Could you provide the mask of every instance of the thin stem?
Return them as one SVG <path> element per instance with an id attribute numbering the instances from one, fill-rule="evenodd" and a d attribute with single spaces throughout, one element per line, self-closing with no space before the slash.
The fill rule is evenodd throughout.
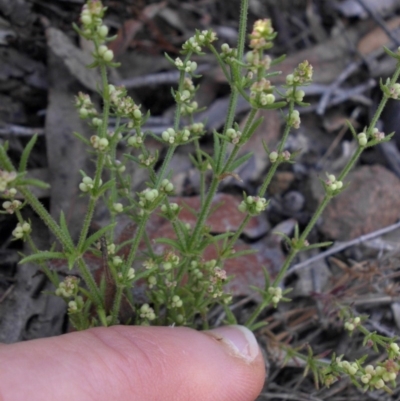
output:
<path id="1" fill-rule="evenodd" d="M 211 183 L 210 187 L 199 216 L 193 232 L 189 241 L 188 246 L 188 250 L 191 251 L 193 250 L 193 245 L 198 243 L 199 236 L 210 210 L 213 199 L 219 184 L 219 180 L 215 177 L 214 177 Z"/>
<path id="2" fill-rule="evenodd" d="M 77 246 L 78 250 L 82 251 L 83 245 L 87 237 L 87 236 L 93 216 L 98 198 L 97 196 L 91 196 L 89 202 L 87 210 L 85 216 L 79 239 Z M 95 189 L 97 189 L 100 183 L 100 179 L 104 165 L 105 155 L 101 153 L 98 157 L 96 167 L 95 179 L 94 180 Z"/>
<path id="3" fill-rule="evenodd" d="M 158 175 L 155 186 L 157 189 L 160 185 L 167 169 L 169 165 L 175 151 L 177 147 L 176 145 L 172 145 L 168 147 L 168 149 L 167 154 L 164 159 L 161 167 L 157 175 Z"/>
<path id="4" fill-rule="evenodd" d="M 283 150 L 289 134 L 290 132 L 291 126 L 287 121 L 285 128 L 281 141 L 278 148 L 278 153 L 281 153 Z M 294 109 L 294 102 L 292 99 L 289 103 L 288 122 Z"/>
<path id="5" fill-rule="evenodd" d="M 246 226 L 250 220 L 252 216 L 248 214 L 245 217 L 239 227 L 229 241 L 226 247 L 226 249 L 230 249 L 236 242 Z"/>
<path id="6" fill-rule="evenodd" d="M 125 270 L 127 270 L 131 267 L 132 267 L 140 242 L 148 220 L 150 216 L 151 215 L 145 214 L 142 218 L 138 226 L 136 231 L 134 240 L 129 253 L 125 266 Z M 127 272 L 123 272 L 124 275 Z"/>
<path id="7" fill-rule="evenodd" d="M 218 188 L 219 182 L 219 177 L 214 176 L 195 227 L 188 245 L 188 250 L 193 250 L 193 245 L 197 244 L 200 234 L 210 210 L 212 202 Z M 235 66 L 232 70 L 233 82 L 231 84 L 231 93 L 226 121 L 223 132 L 224 135 L 228 129 L 232 127 L 234 121 L 237 102 L 239 93 L 235 83 L 239 81 L 241 69 L 239 66 Z M 246 30 L 248 6 L 248 0 L 243 0 L 240 12 L 239 34 L 238 43 L 238 61 L 241 62 L 244 54 L 244 46 L 246 34 Z M 223 171 L 222 165 L 225 158 L 228 141 L 223 141 L 219 154 L 214 156 L 217 157 L 216 169 L 215 174 L 218 175 Z"/>
<path id="8" fill-rule="evenodd" d="M 105 65 L 101 65 L 100 68 L 102 82 L 103 98 L 104 106 L 103 104 L 102 124 L 100 130 L 100 137 L 104 139 L 107 135 L 108 126 L 109 122 L 110 100 L 110 96 L 109 91 L 107 73 L 107 68 Z M 90 226 L 93 216 L 98 197 L 91 196 L 86 214 L 84 220 L 79 239 L 77 248 L 81 250 L 86 239 Z M 105 154 L 100 153 L 97 159 L 96 166 L 96 171 L 94 179 L 94 189 L 99 190 L 101 177 L 103 170 L 105 158 Z M 98 47 L 97 43 L 94 44 Z"/>
<path id="9" fill-rule="evenodd" d="M 77 265 L 80 273 L 86 284 L 96 306 L 99 307 L 103 307 L 104 303 L 101 293 L 95 281 L 93 276 L 88 267 L 82 258 L 80 260 L 79 258 Z"/>

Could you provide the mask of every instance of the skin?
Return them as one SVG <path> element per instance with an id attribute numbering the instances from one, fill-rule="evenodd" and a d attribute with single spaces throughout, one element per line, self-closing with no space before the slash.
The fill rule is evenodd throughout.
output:
<path id="1" fill-rule="evenodd" d="M 200 332 L 180 327 L 140 327 L 115 326 L 107 328 L 97 328 L 46 339 L 35 340 L 11 345 L 0 345 L 0 401 L 52 400 L 63 401 L 129 401 L 171 400 L 178 401 L 250 401 L 255 399 L 261 391 L 265 378 L 265 363 L 252 334 L 245 329 L 238 330 L 236 326 L 222 328 L 207 332 Z M 238 344 L 238 348 L 233 347 L 231 339 Z M 244 350 L 244 355 L 237 350 Z"/>

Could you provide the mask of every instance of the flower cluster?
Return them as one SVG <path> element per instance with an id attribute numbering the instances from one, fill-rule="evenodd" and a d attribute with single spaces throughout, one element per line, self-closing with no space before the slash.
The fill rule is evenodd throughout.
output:
<path id="1" fill-rule="evenodd" d="M 275 308 L 277 305 L 280 301 L 282 298 L 282 289 L 279 287 L 269 287 L 268 289 L 268 293 L 272 296 L 271 300 Z"/>
<path id="2" fill-rule="evenodd" d="M 326 188 L 330 193 L 333 193 L 342 189 L 343 187 L 343 183 L 342 181 L 338 181 L 334 175 L 333 174 L 329 174 L 328 173 L 327 178 L 326 182 L 325 180 Z"/>
<path id="3" fill-rule="evenodd" d="M 292 100 L 297 103 L 298 103 L 302 102 L 305 95 L 305 92 L 302 90 L 298 89 L 295 87 L 290 87 L 286 92 L 286 98 L 288 101 Z"/>
<path id="4" fill-rule="evenodd" d="M 139 312 L 139 316 L 144 320 L 142 324 L 148 324 L 148 322 L 154 320 L 156 317 L 154 311 L 155 310 L 148 305 L 150 304 L 144 303 L 140 308 Z"/>
<path id="5" fill-rule="evenodd" d="M 99 0 L 89 0 L 83 7 L 81 13 L 80 18 L 82 25 L 82 31 L 79 33 L 88 40 L 92 40 L 98 43 L 102 43 L 106 41 L 109 30 L 107 26 L 103 24 L 103 19 L 106 9 Z"/>
<path id="6" fill-rule="evenodd" d="M 383 389 L 388 381 L 394 383 L 397 376 L 399 369 L 397 364 L 391 360 L 388 360 L 382 364 L 375 367 L 372 365 L 367 365 L 364 369 L 364 371 L 360 379 L 362 383 L 368 386 L 367 388 L 374 389 Z"/>
<path id="7" fill-rule="evenodd" d="M 91 191 L 94 187 L 94 181 L 91 177 L 87 176 L 86 176 L 82 178 L 82 182 L 79 185 L 79 189 L 83 192 L 87 192 Z M 99 182 L 99 186 L 103 185 L 102 184 L 102 180 L 100 178 Z"/>
<path id="8" fill-rule="evenodd" d="M 170 220 L 174 220 L 177 216 L 179 214 L 180 208 L 178 204 L 176 203 L 169 203 L 169 205 L 164 204 L 164 205 L 161 206 L 161 211 L 166 218 Z"/>
<path id="9" fill-rule="evenodd" d="M 234 128 L 229 128 L 226 133 L 231 143 L 235 145 L 239 143 L 241 138 L 242 134 L 239 130 L 235 130 Z"/>
<path id="10" fill-rule="evenodd" d="M 180 259 L 178 255 L 177 255 L 173 252 L 167 252 L 163 257 L 162 267 L 164 271 L 168 271 L 172 269 L 177 267 L 179 265 Z"/>
<path id="11" fill-rule="evenodd" d="M 135 148 L 140 148 L 143 143 L 144 138 L 144 134 L 141 132 L 138 134 L 136 134 L 128 138 L 127 142 L 129 146 L 131 146 Z"/>
<path id="12" fill-rule="evenodd" d="M 2 206 L 6 211 L 7 213 L 12 214 L 17 210 L 18 210 L 22 207 L 22 203 L 18 200 L 14 200 L 10 201 L 7 201 L 3 202 Z"/>
<path id="13" fill-rule="evenodd" d="M 116 115 L 120 117 L 127 118 L 131 121 L 128 122 L 128 128 L 132 128 L 141 124 L 143 115 L 140 109 L 140 106 L 136 105 L 132 98 L 126 95 L 126 89 L 123 87 L 116 87 L 113 85 L 109 85 L 108 88 L 110 96 L 111 104 Z"/>
<path id="14" fill-rule="evenodd" d="M 174 295 L 171 300 L 171 302 L 170 304 L 171 308 L 179 308 L 183 306 L 183 302 L 181 298 L 177 295 Z"/>
<path id="15" fill-rule="evenodd" d="M 14 230 L 13 229 L 12 234 L 16 239 L 20 239 L 24 238 L 32 231 L 31 226 L 28 222 L 24 222 L 22 223 L 18 223 Z"/>
<path id="16" fill-rule="evenodd" d="M 75 99 L 75 105 L 78 109 L 79 115 L 82 119 L 90 118 L 94 118 L 98 116 L 98 113 L 93 104 L 89 95 L 81 92 L 79 92 Z"/>
<path id="17" fill-rule="evenodd" d="M 193 61 L 187 60 L 189 61 L 183 62 L 179 57 L 177 58 L 176 58 L 174 63 L 178 70 L 180 71 L 184 71 L 190 74 L 193 74 L 197 68 L 197 63 Z"/>
<path id="18" fill-rule="evenodd" d="M 273 91 L 274 87 L 272 86 L 270 81 L 264 78 L 258 81 L 253 83 L 250 88 L 250 97 L 255 107 L 262 108 L 269 105 L 273 104 L 275 101 L 275 96 L 273 95 Z"/>
<path id="19" fill-rule="evenodd" d="M 228 278 L 226 271 L 217 265 L 217 261 L 214 259 L 199 262 L 197 261 L 191 261 L 189 269 L 189 272 L 191 280 L 191 287 L 194 292 L 202 292 L 206 290 L 209 297 L 214 300 L 218 298 L 224 303 L 228 303 L 232 298 L 230 294 L 224 293 L 223 288 Z"/>
<path id="20" fill-rule="evenodd" d="M 378 128 L 374 128 L 371 135 L 373 141 L 369 143 L 369 140 L 367 135 L 366 132 L 362 132 L 358 134 L 357 135 L 357 139 L 360 146 L 362 146 L 373 145 L 382 141 L 385 139 L 385 134 L 384 132 L 380 132 Z"/>
<path id="21" fill-rule="evenodd" d="M 135 269 L 131 267 L 132 268 L 129 268 L 126 274 L 126 278 L 124 280 L 124 276 L 122 272 L 118 272 L 118 278 L 126 284 L 133 281 L 135 277 Z"/>
<path id="22" fill-rule="evenodd" d="M 161 137 L 164 141 L 170 144 L 173 144 L 178 145 L 184 143 L 188 141 L 190 137 L 190 130 L 186 128 L 183 129 L 179 131 L 176 131 L 172 128 L 168 128 L 168 129 L 162 132 Z"/>
<path id="23" fill-rule="evenodd" d="M 400 85 L 399 83 L 395 83 L 391 85 L 387 86 L 389 97 L 393 99 L 399 99 L 400 97 Z"/>
<path id="24" fill-rule="evenodd" d="M 55 292 L 56 295 L 64 298 L 65 299 L 71 298 L 77 295 L 79 288 L 79 278 L 74 276 L 67 276 L 63 281 L 59 283 L 58 287 Z"/>
<path id="25" fill-rule="evenodd" d="M 207 290 L 213 298 L 220 298 L 224 296 L 223 287 L 227 279 L 227 272 L 216 265 L 216 260 L 212 260 L 206 263 L 206 268 L 209 268 L 211 271 L 209 277 L 209 285 Z"/>
<path id="26" fill-rule="evenodd" d="M 298 110 L 294 110 L 288 115 L 287 119 L 287 123 L 292 127 L 296 129 L 298 129 L 300 126 L 301 122 L 300 115 Z"/>
<path id="27" fill-rule="evenodd" d="M 123 204 L 118 202 L 119 203 L 114 203 L 112 204 L 112 208 L 115 213 L 122 213 L 123 211 Z"/>
<path id="28" fill-rule="evenodd" d="M 90 137 L 90 141 L 94 149 L 98 150 L 99 151 L 103 151 L 107 150 L 108 146 L 109 146 L 109 142 L 107 138 L 100 138 L 100 137 L 96 135 L 93 135 Z"/>
<path id="29" fill-rule="evenodd" d="M 17 174 L 14 172 L 9 172 L 4 170 L 0 170 L 0 192 L 2 192 L 6 191 L 9 186 L 10 183 L 14 181 L 17 177 Z M 16 189 L 15 192 L 16 194 Z"/>
<path id="30" fill-rule="evenodd" d="M 158 190 L 156 189 L 146 188 L 146 189 L 139 193 L 138 192 L 139 199 L 138 204 L 140 208 L 138 212 L 141 217 L 143 215 L 145 210 L 148 211 L 152 211 L 157 205 L 160 198 L 160 194 Z"/>
<path id="31" fill-rule="evenodd" d="M 281 153 L 282 154 L 278 154 L 278 152 L 274 151 L 270 152 L 269 157 L 270 162 L 273 163 L 277 162 L 277 161 L 281 162 L 282 161 L 289 161 L 291 157 L 291 155 L 289 151 L 286 150 Z"/>
<path id="32" fill-rule="evenodd" d="M 258 20 L 254 23 L 252 33 L 248 36 L 250 36 L 250 42 L 249 47 L 257 51 L 263 51 L 269 49 L 273 46 L 272 40 L 277 36 L 272 26 L 270 19 L 261 19 L 263 20 Z"/>
<path id="33" fill-rule="evenodd" d="M 256 50 L 251 51 L 246 53 L 247 69 L 252 72 L 254 73 L 260 69 L 264 71 L 266 71 L 270 69 L 272 60 L 270 56 L 266 55 L 260 54 L 260 52 Z"/>
<path id="34" fill-rule="evenodd" d="M 200 31 L 196 30 L 195 35 L 187 40 L 182 46 L 183 54 L 188 54 L 186 53 L 192 52 L 197 54 L 201 54 L 202 47 L 208 46 L 213 42 L 217 40 L 216 33 L 211 30 L 206 30 Z"/>
<path id="35" fill-rule="evenodd" d="M 172 182 L 167 179 L 163 179 L 160 185 L 160 191 L 161 191 L 168 194 L 172 193 L 174 189 L 174 184 L 173 186 Z"/>
<path id="36" fill-rule="evenodd" d="M 157 158 L 155 155 L 149 154 L 143 155 L 145 154 L 139 154 L 138 156 L 138 160 L 140 165 L 146 168 L 153 166 L 157 162 Z"/>
<path id="37" fill-rule="evenodd" d="M 237 60 L 237 50 L 236 48 L 232 48 L 226 43 L 225 43 L 221 45 L 221 58 L 225 63 L 229 65 L 233 63 Z"/>
<path id="38" fill-rule="evenodd" d="M 354 317 L 356 318 L 351 318 L 346 321 L 344 325 L 344 328 L 350 332 L 353 332 L 358 325 L 360 325 L 361 321 L 361 318 L 359 317 Z"/>
<path id="39" fill-rule="evenodd" d="M 305 61 L 299 64 L 296 68 L 293 74 L 291 74 L 287 75 L 286 80 L 286 84 L 289 85 L 306 85 L 310 83 L 312 81 L 313 69 L 312 65 L 306 60 Z"/>
<path id="40" fill-rule="evenodd" d="M 76 296 L 75 299 L 68 302 L 68 314 L 80 314 L 84 307 L 84 301 L 82 297 L 80 296 Z"/>
<path id="41" fill-rule="evenodd" d="M 239 204 L 238 208 L 240 212 L 251 214 L 250 215 L 254 216 L 259 214 L 267 208 L 268 204 L 268 203 L 265 198 L 257 196 L 248 196 Z"/>

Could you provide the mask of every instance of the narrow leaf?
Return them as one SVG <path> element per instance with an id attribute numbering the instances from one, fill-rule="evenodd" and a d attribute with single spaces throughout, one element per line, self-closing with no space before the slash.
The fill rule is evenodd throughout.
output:
<path id="1" fill-rule="evenodd" d="M 30 140 L 25 147 L 25 148 L 22 153 L 18 169 L 18 172 L 22 173 L 26 171 L 27 165 L 28 160 L 31 152 L 37 140 L 38 136 L 36 133 Z"/>
<path id="2" fill-rule="evenodd" d="M 30 255 L 22 259 L 19 263 L 21 264 L 31 262 L 41 261 L 45 260 L 56 259 L 66 259 L 65 255 L 61 252 L 49 252 L 43 251 L 45 252 L 41 252 Z"/>
<path id="3" fill-rule="evenodd" d="M 243 164 L 247 162 L 253 155 L 253 152 L 250 152 L 240 157 L 234 161 L 232 163 L 230 167 L 229 165 L 229 169 L 233 171 Z"/>
<path id="4" fill-rule="evenodd" d="M 108 231 L 114 228 L 116 224 L 117 223 L 113 223 L 106 226 L 100 229 L 86 239 L 82 246 L 82 249 L 78 250 L 81 252 L 85 252 L 91 245 L 97 241 Z"/>

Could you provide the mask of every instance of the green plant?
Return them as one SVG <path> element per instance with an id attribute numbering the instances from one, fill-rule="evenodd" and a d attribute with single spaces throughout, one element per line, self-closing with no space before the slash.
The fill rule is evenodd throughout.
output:
<path id="1" fill-rule="evenodd" d="M 290 130 L 299 128 L 301 121 L 297 106 L 305 106 L 303 87 L 312 81 L 312 67 L 306 60 L 286 77 L 285 93 L 279 92 L 267 78 L 279 73 L 268 70 L 284 58 L 273 60 L 263 53 L 270 48 L 276 35 L 269 20 L 256 21 L 250 36 L 249 51 L 245 54 L 246 25 L 248 0 L 242 0 L 237 49 L 223 44 L 220 52 L 213 46 L 217 36 L 211 31 L 198 32 L 182 45 L 182 59 L 166 57 L 180 72 L 178 88 L 172 92 L 176 105 L 174 126 L 163 132 L 161 137 L 143 132 L 142 127 L 147 118 L 122 87 L 116 87 L 108 83 L 107 69 L 117 67 L 113 53 L 105 44 L 114 39 L 108 36 L 108 29 L 102 22 L 105 9 L 98 0 L 89 0 L 81 13 L 81 27 L 74 26 L 80 35 L 94 43 L 93 62 L 88 68 L 100 68 L 102 79 L 99 92 L 103 100 L 102 110 L 98 111 L 87 94 L 79 93 L 75 101 L 80 117 L 88 120 L 95 133 L 89 138 L 75 134 L 96 157 L 95 175 L 91 178 L 83 171 L 79 188 L 88 199 L 87 211 L 77 243 L 72 240 L 64 214 L 57 223 L 28 188 L 32 185 L 46 187 L 44 182 L 26 178 L 27 161 L 37 137 L 31 139 L 24 151 L 17 170 L 7 155 L 7 145 L 0 146 L 0 188 L 4 198 L 4 213 L 15 213 L 19 222 L 13 233 L 15 238 L 28 241 L 33 253 L 20 262 L 37 262 L 56 288 L 55 293 L 67 302 L 71 324 L 79 330 L 99 325 L 107 326 L 122 323 L 208 327 L 208 311 L 220 304 L 226 312 L 226 323 L 237 323 L 229 307 L 233 297 L 223 291 L 224 284 L 229 280 L 222 266 L 242 253 L 234 251 L 234 245 L 251 217 L 262 213 L 268 206 L 265 193 L 278 167 L 284 163 L 294 163 L 296 155 L 284 150 Z M 285 109 L 286 126 L 277 149 L 271 150 L 265 145 L 271 165 L 257 195 L 244 194 L 239 210 L 244 214 L 239 230 L 214 236 L 210 234 L 206 225 L 213 199 L 221 182 L 249 159 L 251 155 L 238 156 L 241 148 L 251 137 L 262 121 L 257 115 L 259 109 Z M 328 245 L 328 243 L 309 244 L 307 240 L 311 230 L 330 200 L 345 190 L 344 180 L 364 150 L 391 138 L 376 130 L 376 123 L 389 98 L 397 99 L 400 94 L 400 84 L 396 83 L 400 72 L 400 53 L 386 52 L 399 62 L 391 79 L 381 84 L 382 100 L 369 126 L 359 133 L 348 124 L 359 147 L 338 177 L 329 174 L 322 182 L 326 195 L 302 233 L 297 226 L 293 238 L 283 236 L 290 251 L 278 275 L 271 281 L 266 271 L 264 289 L 253 288 L 262 295 L 262 301 L 245 323 L 252 331 L 264 325 L 257 319 L 267 307 L 289 299 L 284 297 L 290 290 L 281 291 L 281 281 L 298 252 Z M 204 125 L 194 121 L 194 114 L 199 111 L 195 98 L 197 89 L 193 83 L 197 65 L 190 57 L 201 54 L 206 47 L 214 55 L 231 87 L 229 110 L 222 132 L 213 132 L 214 151 L 211 155 L 202 150 L 200 141 L 205 132 Z M 388 350 L 388 360 L 379 368 L 363 367 L 363 359 L 350 363 L 334 356 L 330 364 L 321 364 L 309 349 L 308 357 L 292 349 L 287 354 L 307 360 L 307 369 L 313 371 L 316 383 L 329 384 L 345 373 L 359 386 L 358 380 L 367 388 L 387 388 L 385 382 L 394 380 L 398 371 L 399 348 L 394 341 L 366 331 L 358 317 L 346 317 L 348 331 L 361 330 L 367 340 Z M 192 142 L 196 150 L 190 159 L 200 172 L 200 195 L 202 206 L 196 213 L 197 221 L 194 227 L 189 227 L 180 220 L 179 214 L 182 207 L 169 200 L 175 189 L 166 171 L 176 148 Z M 30 222 L 24 221 L 21 210 L 28 203 L 42 219 L 59 242 L 52 250 L 38 250 L 32 240 Z M 165 245 L 165 252 L 156 254 L 146 234 L 146 225 L 154 212 L 160 214 L 171 223 L 176 238 L 158 238 L 156 243 Z M 125 165 L 129 161 L 148 171 L 147 189 L 132 194 L 130 180 L 125 174 Z M 116 216 L 122 212 L 136 223 L 135 236 L 123 243 L 115 243 Z M 89 229 L 97 203 L 102 201 L 109 210 L 110 223 L 89 236 Z M 105 258 L 106 264 L 101 281 L 96 281 L 82 256 L 89 253 Z M 81 277 L 69 276 L 61 281 L 56 272 L 48 267 L 47 262 L 53 259 L 64 259 L 70 268 L 77 267 Z M 251 110 L 242 130 L 235 121 L 235 111 L 239 94 L 249 102 Z M 148 135 L 167 146 L 167 153 L 163 160 L 145 148 Z M 148 302 L 140 304 L 134 297 L 132 289 L 139 280 L 146 280 L 148 288 Z M 122 162 L 116 160 L 116 147 L 121 141 L 131 149 Z M 217 259 L 203 260 L 203 252 L 210 244 L 217 248 Z M 122 321 L 121 309 L 131 307 L 130 319 Z M 110 115 L 117 118 L 113 132 L 108 132 Z M 206 173 L 211 170 L 212 176 L 210 184 L 206 186 Z M 24 197 L 24 204 L 14 198 L 18 192 Z M 146 244 L 145 252 L 138 249 L 142 241 Z M 101 181 L 107 169 L 109 178 L 106 182 Z M 138 260 L 142 263 L 140 268 L 134 267 Z M 156 162 L 162 163 L 156 171 Z"/>

